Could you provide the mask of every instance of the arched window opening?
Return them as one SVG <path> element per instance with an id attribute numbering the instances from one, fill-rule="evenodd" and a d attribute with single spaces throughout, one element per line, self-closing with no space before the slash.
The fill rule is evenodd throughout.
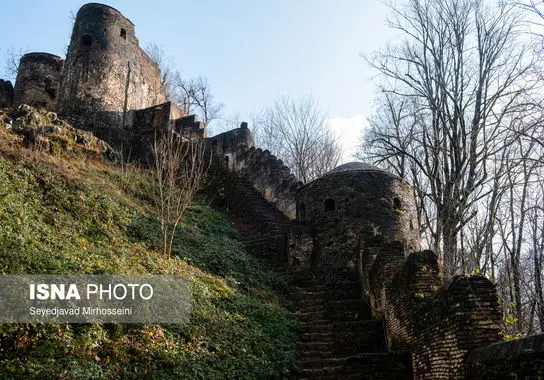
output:
<path id="1" fill-rule="evenodd" d="M 126 30 L 123 28 L 121 28 L 120 33 L 120 37 L 126 40 Z"/>
<path id="2" fill-rule="evenodd" d="M 335 209 L 335 204 L 334 200 L 329 198 L 329 199 L 326 200 L 324 204 L 324 210 L 325 212 L 334 211 Z"/>
<path id="3" fill-rule="evenodd" d="M 86 34 L 82 36 L 82 43 L 83 45 L 88 47 L 91 46 L 92 42 L 92 39 L 90 35 Z"/>
<path id="4" fill-rule="evenodd" d="M 413 230 L 414 228 L 413 221 L 414 220 L 410 219 L 409 226 L 410 226 L 410 230 Z"/>
<path id="5" fill-rule="evenodd" d="M 225 158 L 225 164 L 226 170 L 229 170 L 229 158 L 227 155 Z"/>
<path id="6" fill-rule="evenodd" d="M 394 209 L 400 210 L 402 207 L 401 200 L 397 197 L 396 196 L 393 200 L 393 203 Z"/>

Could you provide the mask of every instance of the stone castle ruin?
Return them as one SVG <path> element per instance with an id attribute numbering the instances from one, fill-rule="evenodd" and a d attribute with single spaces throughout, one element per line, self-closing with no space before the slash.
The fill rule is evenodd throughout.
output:
<path id="1" fill-rule="evenodd" d="M 135 35 L 134 24 L 115 9 L 106 5 L 91 3 L 81 7 L 76 17 L 66 59 L 47 53 L 28 53 L 21 58 L 15 86 L 10 96 L 10 82 L 0 83 L 0 106 L 17 106 L 24 104 L 53 111 L 76 128 L 91 131 L 98 137 L 109 142 L 114 148 L 129 147 L 136 149 L 136 153 L 146 148 L 148 141 L 142 137 L 147 137 L 148 127 L 165 129 L 174 128 L 182 135 L 191 138 L 202 138 L 206 136 L 206 127 L 193 116 L 185 117 L 177 105 L 167 101 L 159 67 L 141 48 Z"/>
<path id="2" fill-rule="evenodd" d="M 174 104 L 167 101 L 159 68 L 139 46 L 133 24 L 118 11 L 106 5 L 91 3 L 83 6 L 77 14 L 66 59 L 45 53 L 30 53 L 21 58 L 16 84 L 0 80 L 0 108 L 25 104 L 54 111 L 77 128 L 90 131 L 117 149 L 128 148 L 145 159 L 146 147 L 157 131 L 175 130 L 187 139 L 204 139 L 214 154 L 214 169 L 224 175 L 224 197 L 248 248 L 266 265 L 286 276 L 290 284 L 289 298 L 299 317 L 300 340 L 297 344 L 297 360 L 288 377 L 330 379 L 359 378 L 372 379 L 531 378 L 544 374 L 544 335 L 504 343 L 500 334 L 501 316 L 497 292 L 492 282 L 481 276 L 458 276 L 445 283 L 441 278 L 437 258 L 432 251 L 421 251 L 418 217 L 412 187 L 400 178 L 376 167 L 360 163 L 345 164 L 307 184 L 300 183 L 285 165 L 268 151 L 257 148 L 248 125 L 208 138 L 205 126 L 193 115 L 187 116 Z"/>

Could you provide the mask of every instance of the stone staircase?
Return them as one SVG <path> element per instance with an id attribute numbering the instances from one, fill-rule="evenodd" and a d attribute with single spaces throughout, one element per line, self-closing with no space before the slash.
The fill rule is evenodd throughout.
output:
<path id="1" fill-rule="evenodd" d="M 385 336 L 381 322 L 370 319 L 370 307 L 362 297 L 359 281 L 351 278 L 336 284 L 325 284 L 317 278 L 310 277 L 302 278 L 296 275 L 291 280 L 291 298 L 297 312 L 300 338 L 296 348 L 297 356 L 293 372 L 295 378 L 320 379 L 411 379 L 410 357 L 386 352 Z"/>
<path id="2" fill-rule="evenodd" d="M 346 278 L 340 283 L 325 283 L 318 274 L 290 272 L 286 265 L 287 261 L 286 237 L 291 223 L 274 205 L 266 201 L 245 178 L 236 177 L 234 183 L 236 202 L 230 208 L 238 212 L 235 223 L 243 238 L 248 249 L 267 267 L 286 279 L 290 290 L 288 307 L 298 315 L 299 340 L 296 344 L 296 359 L 289 377 L 295 379 L 412 379 L 410 358 L 402 355 L 386 352 L 385 334 L 381 322 L 370 319 L 370 305 L 363 299 L 360 283 L 357 277 Z"/>
<path id="3" fill-rule="evenodd" d="M 238 219 L 239 224 L 242 224 L 242 234 L 246 247 L 268 268 L 276 270 L 280 267 L 286 265 L 286 234 L 288 233 L 290 222 L 288 218 L 271 203 L 267 202 L 257 190 L 245 179 L 241 177 L 235 177 L 235 185 L 237 201 L 237 205 L 236 209 L 242 212 Z"/>

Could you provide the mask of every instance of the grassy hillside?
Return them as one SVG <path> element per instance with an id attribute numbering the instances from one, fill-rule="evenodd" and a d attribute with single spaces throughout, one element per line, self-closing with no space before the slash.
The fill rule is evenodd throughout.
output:
<path id="1" fill-rule="evenodd" d="M 133 274 L 137 273 L 182 274 L 188 278 L 192 295 L 190 324 L 182 325 L 126 325 L 121 329 L 107 328 L 103 325 L 29 324 L 0 324 L 0 372 L 9 377 L 109 378 L 138 378 L 149 376 L 160 378 L 277 378 L 291 359 L 295 321 L 293 314 L 282 308 L 278 302 L 283 285 L 246 253 L 237 233 L 223 215 L 198 202 L 191 207 L 177 233 L 173 259 L 168 259 L 160 253 L 159 228 L 151 212 L 148 198 L 149 178 L 145 172 L 131 167 L 122 169 L 102 159 L 104 148 L 90 134 L 72 129 L 49 114 L 25 110 L 0 112 L 0 272 L 8 274 L 43 273 Z M 52 125 L 58 126 L 33 141 L 32 147 L 26 148 L 22 137 L 9 129 L 11 123 L 14 131 L 23 126 Z"/>

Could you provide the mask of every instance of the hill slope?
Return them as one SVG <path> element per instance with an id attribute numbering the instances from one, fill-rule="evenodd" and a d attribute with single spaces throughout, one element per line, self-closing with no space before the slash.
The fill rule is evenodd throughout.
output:
<path id="1" fill-rule="evenodd" d="M 159 227 L 150 210 L 148 174 L 133 167 L 119 167 L 103 159 L 104 154 L 111 154 L 109 148 L 88 133 L 71 128 L 51 114 L 27 108 L 0 111 L 0 272 L 8 274 L 32 273 L 183 274 L 188 278 L 192 295 L 190 324 L 182 325 L 125 325 L 120 328 L 99 325 L 35 324 L 0 324 L 0 371 L 7 376 L 83 378 L 137 378 L 148 376 L 163 378 L 278 378 L 292 359 L 295 318 L 279 302 L 283 285 L 246 253 L 237 233 L 223 215 L 200 203 L 193 203 L 176 236 L 174 258 L 168 259 L 160 253 Z"/>

